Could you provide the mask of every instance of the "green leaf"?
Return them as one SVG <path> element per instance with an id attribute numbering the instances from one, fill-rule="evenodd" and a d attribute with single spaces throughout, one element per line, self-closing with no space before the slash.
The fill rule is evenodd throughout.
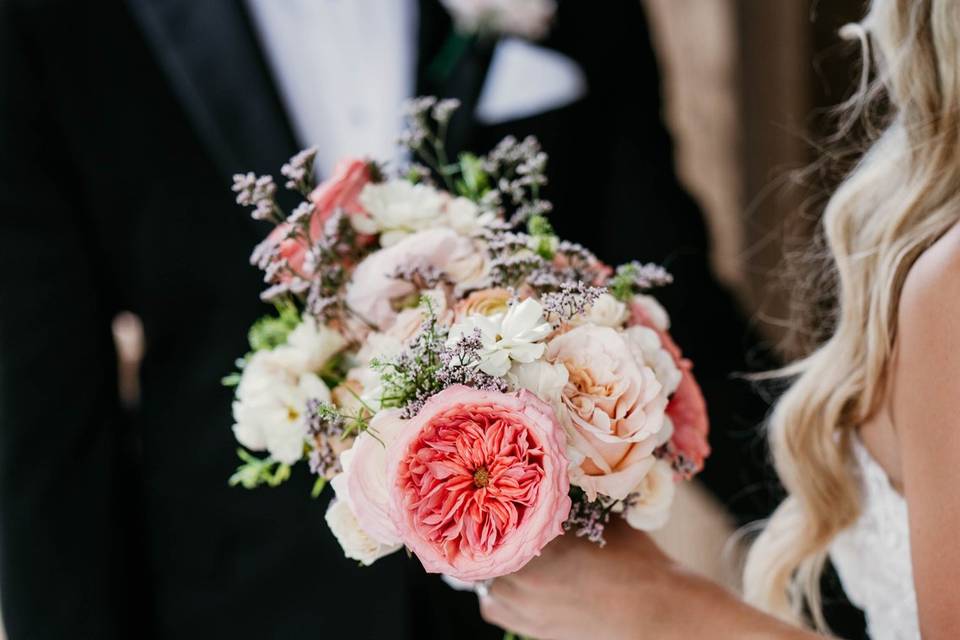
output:
<path id="1" fill-rule="evenodd" d="M 459 194 L 472 200 L 477 201 L 489 190 L 490 186 L 489 176 L 484 169 L 482 160 L 476 155 L 469 153 L 461 153 L 459 159 L 461 178 L 457 185 Z"/>
<path id="2" fill-rule="evenodd" d="M 274 460 L 269 456 L 263 459 L 259 459 L 243 448 L 239 448 L 236 453 L 243 462 L 231 476 L 228 481 L 229 486 L 241 486 L 247 489 L 253 489 L 264 484 L 274 488 L 290 478 L 291 473 L 291 466 Z"/>
<path id="3" fill-rule="evenodd" d="M 278 305 L 278 316 L 266 316 L 257 321 L 249 330 L 248 338 L 252 351 L 258 351 L 264 349 L 272 349 L 285 343 L 290 333 L 301 321 L 299 312 L 294 304 L 288 302 Z"/>
<path id="4" fill-rule="evenodd" d="M 315 482 L 313 487 L 311 491 L 311 496 L 315 499 L 319 497 L 328 483 L 327 479 L 323 476 L 319 476 Z"/>
<path id="5" fill-rule="evenodd" d="M 241 379 L 241 373 L 237 372 L 234 372 L 224 377 L 220 380 L 222 385 L 228 387 L 233 387 L 238 385 Z"/>
<path id="6" fill-rule="evenodd" d="M 556 235 L 554 229 L 548 219 L 542 215 L 533 215 L 528 221 L 527 226 L 529 234 L 535 236 L 552 236 Z"/>
<path id="7" fill-rule="evenodd" d="M 636 265 L 631 263 L 627 263 L 618 267 L 614 276 L 608 283 L 608 290 L 615 298 L 623 302 L 630 301 L 637 292 L 635 284 L 637 274 Z"/>

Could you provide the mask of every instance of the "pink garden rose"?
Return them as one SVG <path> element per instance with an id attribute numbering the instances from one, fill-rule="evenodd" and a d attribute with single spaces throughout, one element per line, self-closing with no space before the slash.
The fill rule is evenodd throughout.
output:
<path id="1" fill-rule="evenodd" d="M 354 272 L 345 297 L 348 306 L 362 317 L 381 330 L 389 328 L 397 317 L 396 301 L 417 293 L 416 288 L 410 281 L 393 277 L 398 268 L 431 267 L 447 274 L 455 284 L 481 277 L 485 263 L 484 259 L 471 240 L 448 228 L 435 228 L 411 234 L 394 244 L 370 255 L 359 264 Z"/>
<path id="2" fill-rule="evenodd" d="M 464 581 L 477 581 L 508 574 L 520 569 L 551 540 L 562 533 L 562 524 L 568 516 L 570 504 L 564 433 L 551 408 L 525 389 L 515 394 L 479 390 L 459 385 L 448 388 L 431 398 L 414 418 L 405 421 L 399 436 L 389 444 L 387 474 L 390 481 L 390 515 L 403 543 L 417 555 L 427 572 L 443 573 Z"/>
<path id="3" fill-rule="evenodd" d="M 331 217 L 336 210 L 341 209 L 348 215 L 366 215 L 359 201 L 359 196 L 364 187 L 371 181 L 370 169 L 366 161 L 354 158 L 347 158 L 337 163 L 332 176 L 316 187 L 310 195 L 310 199 L 314 206 L 310 221 L 310 237 L 314 241 L 320 238 L 324 222 Z M 284 223 L 277 226 L 269 235 L 266 241 L 269 246 L 279 244 L 281 258 L 286 260 L 293 271 L 304 276 L 311 275 L 304 272 L 304 260 L 309 247 L 303 238 L 287 238 L 291 225 Z"/>
<path id="4" fill-rule="evenodd" d="M 708 442 L 709 424 L 706 403 L 701 390 L 692 372 L 693 364 L 689 359 L 683 358 L 681 351 L 668 332 L 668 316 L 661 306 L 649 296 L 637 296 L 631 307 L 631 324 L 646 326 L 658 332 L 662 345 L 672 356 L 682 375 L 680 382 L 665 411 L 673 424 L 673 433 L 670 443 L 671 452 L 677 460 L 677 465 L 685 475 L 691 476 L 702 470 L 705 458 L 709 456 L 711 450 Z"/>
<path id="5" fill-rule="evenodd" d="M 551 339 L 544 357 L 548 362 L 562 364 L 568 371 L 568 380 L 560 396 L 571 447 L 583 459 L 572 474 L 572 483 L 582 488 L 592 501 L 599 494 L 622 500 L 637 486 L 656 461 L 653 455 L 663 425 L 667 400 L 662 386 L 650 364 L 644 361 L 641 349 L 634 349 L 627 336 L 611 328 L 587 324 L 576 327 Z"/>
<path id="6" fill-rule="evenodd" d="M 399 410 L 379 411 L 370 422 L 369 431 L 360 434 L 351 448 L 339 455 L 344 478 L 334 485 L 338 499 L 346 501 L 355 515 L 358 523 L 368 536 L 383 545 L 391 546 L 401 543 L 400 536 L 389 515 L 390 492 L 387 471 L 387 450 L 407 425 L 407 421 L 400 419 Z"/>

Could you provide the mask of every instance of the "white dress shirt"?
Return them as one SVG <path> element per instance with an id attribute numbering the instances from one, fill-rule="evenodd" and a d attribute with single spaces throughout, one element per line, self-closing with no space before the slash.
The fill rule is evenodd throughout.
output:
<path id="1" fill-rule="evenodd" d="M 402 124 L 401 103 L 415 92 L 417 53 L 417 8 L 415 0 L 246 0 L 266 57 L 298 142 L 304 147 L 318 147 L 317 166 L 321 176 L 330 175 L 337 160 L 348 155 L 388 160 L 395 157 Z"/>

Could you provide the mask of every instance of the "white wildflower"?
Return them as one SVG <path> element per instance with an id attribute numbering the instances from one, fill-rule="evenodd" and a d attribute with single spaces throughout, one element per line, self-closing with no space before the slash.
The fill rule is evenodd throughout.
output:
<path id="1" fill-rule="evenodd" d="M 544 320 L 542 306 L 535 299 L 530 298 L 509 307 L 506 313 L 492 316 L 474 315 L 469 316 L 451 328 L 448 343 L 453 344 L 461 337 L 479 330 L 483 349 L 479 366 L 482 371 L 492 376 L 503 376 L 510 370 L 511 362 L 529 363 L 541 358 L 546 347 L 542 342 L 552 331 L 551 325 Z"/>

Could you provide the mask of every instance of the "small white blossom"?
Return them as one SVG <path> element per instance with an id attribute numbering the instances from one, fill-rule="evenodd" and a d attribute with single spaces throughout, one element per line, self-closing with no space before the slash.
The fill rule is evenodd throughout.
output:
<path id="1" fill-rule="evenodd" d="M 330 401 L 330 391 L 319 377 L 309 372 L 298 373 L 287 366 L 293 349 L 286 345 L 273 350 L 262 350 L 255 353 L 244 368 L 232 408 L 235 422 L 233 430 L 238 442 L 252 451 L 268 451 L 273 459 L 285 464 L 293 464 L 302 457 L 307 436 L 306 405 L 309 398 Z"/>
<path id="2" fill-rule="evenodd" d="M 352 216 L 351 221 L 358 232 L 366 234 L 380 234 L 380 244 L 385 247 L 393 245 L 411 233 L 443 225 L 444 221 L 447 196 L 431 186 L 423 184 L 413 184 L 406 180 L 396 179 L 381 183 L 372 183 L 365 186 L 359 197 L 360 202 L 369 216 Z"/>
<path id="3" fill-rule="evenodd" d="M 343 349 L 347 344 L 346 339 L 338 332 L 325 325 L 317 323 L 314 317 L 309 315 L 304 315 L 300 324 L 289 333 L 286 343 L 274 349 L 274 357 L 283 361 L 288 368 L 295 372 L 316 372 L 322 370 L 331 358 Z"/>
<path id="4" fill-rule="evenodd" d="M 503 376 L 510 370 L 511 362 L 529 363 L 541 358 L 546 347 L 542 342 L 552 331 L 551 325 L 544 320 L 542 306 L 535 299 L 530 298 L 511 306 L 505 313 L 492 316 L 474 315 L 469 316 L 451 328 L 448 343 L 453 344 L 461 337 L 479 330 L 483 347 L 479 368 L 485 373 L 495 376 Z"/>
<path id="5" fill-rule="evenodd" d="M 496 219 L 495 213 L 491 211 L 482 212 L 476 203 L 464 197 L 458 197 L 450 200 L 445 207 L 446 223 L 455 231 L 461 235 L 471 236 L 492 224 Z"/>

